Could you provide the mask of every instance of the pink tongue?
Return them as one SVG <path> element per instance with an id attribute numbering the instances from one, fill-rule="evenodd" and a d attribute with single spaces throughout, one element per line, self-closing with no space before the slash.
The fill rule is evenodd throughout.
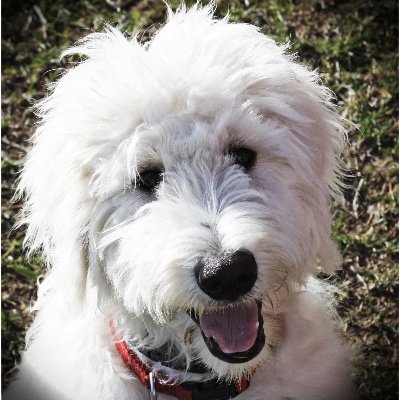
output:
<path id="1" fill-rule="evenodd" d="M 221 350 L 225 353 L 230 353 L 243 352 L 248 350 L 254 345 L 257 335 L 259 323 L 258 320 L 258 308 L 256 302 L 239 305 L 235 307 L 227 307 L 214 311 L 204 313 L 200 319 L 200 327 L 207 338 L 213 337 L 218 344 Z"/>

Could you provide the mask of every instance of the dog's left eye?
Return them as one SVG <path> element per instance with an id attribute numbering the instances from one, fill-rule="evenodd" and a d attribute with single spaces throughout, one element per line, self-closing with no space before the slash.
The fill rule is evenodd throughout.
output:
<path id="1" fill-rule="evenodd" d="M 162 179 L 162 175 L 163 171 L 159 169 L 150 169 L 148 170 L 142 171 L 139 176 L 138 182 L 138 186 L 145 189 L 150 191 L 153 190 L 158 186 Z"/>
<path id="2" fill-rule="evenodd" d="M 256 159 L 256 153 L 252 150 L 249 149 L 245 147 L 233 147 L 228 150 L 228 152 L 233 159 L 234 163 L 239 165 L 243 167 L 245 170 L 249 170 L 254 164 Z"/>

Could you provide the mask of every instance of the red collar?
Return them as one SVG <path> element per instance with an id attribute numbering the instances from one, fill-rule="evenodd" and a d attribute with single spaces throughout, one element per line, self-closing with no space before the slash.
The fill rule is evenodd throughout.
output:
<path id="1" fill-rule="evenodd" d="M 157 375 L 151 368 L 141 360 L 134 350 L 131 349 L 125 341 L 116 339 L 115 346 L 124 362 L 150 392 L 150 399 L 156 399 L 156 393 L 163 393 L 175 397 L 179 400 L 223 400 L 233 398 L 246 390 L 250 386 L 250 381 L 244 378 L 238 382 L 233 382 L 229 383 L 215 379 L 203 382 L 166 383 L 161 379 Z M 115 331 L 115 324 L 112 320 L 110 324 L 113 334 Z"/>

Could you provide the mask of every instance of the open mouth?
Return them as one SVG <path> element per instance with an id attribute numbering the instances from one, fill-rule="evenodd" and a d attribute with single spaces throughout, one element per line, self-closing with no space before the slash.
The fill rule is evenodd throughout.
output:
<path id="1" fill-rule="evenodd" d="M 251 360 L 259 354 L 265 344 L 265 336 L 263 326 L 263 319 L 261 313 L 261 302 L 254 301 L 250 303 L 242 303 L 203 313 L 201 317 L 197 318 L 192 310 L 189 314 L 199 327 L 203 338 L 210 352 L 216 357 L 228 363 L 243 363 Z"/>

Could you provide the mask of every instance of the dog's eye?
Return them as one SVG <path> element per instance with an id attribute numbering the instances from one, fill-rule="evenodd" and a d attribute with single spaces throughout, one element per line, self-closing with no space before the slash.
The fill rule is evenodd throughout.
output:
<path id="1" fill-rule="evenodd" d="M 256 153 L 252 150 L 249 149 L 245 147 L 233 147 L 229 149 L 229 153 L 230 155 L 233 159 L 234 163 L 239 165 L 243 167 L 245 170 L 249 170 L 254 164 L 256 159 Z"/>
<path id="2" fill-rule="evenodd" d="M 162 175 L 163 171 L 159 169 L 150 169 L 148 170 L 142 171 L 139 176 L 138 182 L 138 186 L 142 188 L 150 191 L 155 189 L 158 186 L 162 179 Z"/>

